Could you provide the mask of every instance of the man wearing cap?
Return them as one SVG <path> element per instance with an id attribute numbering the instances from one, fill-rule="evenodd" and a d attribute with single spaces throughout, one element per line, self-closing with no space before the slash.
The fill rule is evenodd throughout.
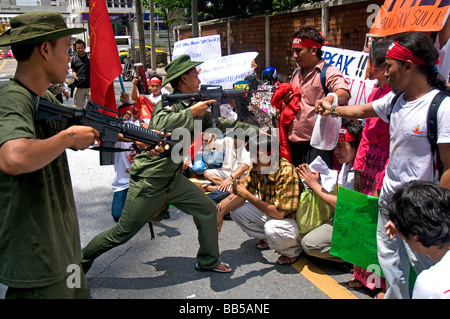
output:
<path id="1" fill-rule="evenodd" d="M 80 267 L 81 253 L 79 230 L 68 164 L 65 151 L 66 148 L 81 150 L 91 145 L 100 134 L 89 126 L 72 126 L 68 127 L 55 121 L 47 122 L 34 122 L 35 111 L 33 103 L 36 96 L 44 97 L 55 103 L 59 103 L 54 96 L 47 91 L 50 83 L 63 83 L 67 74 L 70 57 L 68 53 L 70 45 L 69 35 L 84 32 L 85 28 L 67 28 L 62 15 L 55 12 L 29 12 L 17 16 L 11 19 L 11 28 L 0 36 L 0 46 L 10 45 L 18 64 L 14 78 L 0 87 L 0 203 L 0 282 L 8 286 L 5 298 L 90 298 L 90 291 Z M 77 286 L 68 285 L 70 274 L 77 276 Z"/>
<path id="2" fill-rule="evenodd" d="M 228 264 L 221 262 L 219 255 L 216 205 L 206 196 L 201 189 L 187 179 L 181 172 L 182 164 L 173 160 L 171 154 L 167 153 L 151 158 L 145 154 L 137 155 L 130 171 L 130 183 L 126 203 L 120 219 L 116 226 L 96 236 L 83 250 L 83 268 L 86 272 L 98 256 L 112 248 L 124 243 L 133 237 L 148 221 L 162 219 L 166 208 L 171 204 L 187 214 L 192 215 L 198 230 L 198 240 L 200 245 L 197 255 L 197 263 L 195 268 L 200 271 L 212 271 L 228 273 L 233 270 Z M 190 134 L 190 144 L 193 140 L 194 120 L 199 120 L 202 124 L 202 130 L 212 127 L 211 115 L 207 112 L 208 106 L 213 100 L 201 102 L 185 101 L 176 102 L 172 105 L 164 106 L 159 102 L 154 109 L 149 127 L 158 130 L 165 128 L 170 132 L 177 128 L 186 128 Z M 202 62 L 192 62 L 187 54 L 177 58 L 165 67 L 166 75 L 163 86 L 170 82 L 176 93 L 192 94 L 198 91 L 200 83 L 196 66 Z M 229 120 L 217 119 L 217 127 L 222 131 L 236 123 Z M 258 128 L 251 125 L 237 122 L 235 127 L 258 132 Z"/>
<path id="3" fill-rule="evenodd" d="M 92 145 L 100 133 L 88 126 L 67 125 L 61 122 L 52 120 L 34 121 L 35 112 L 34 101 L 37 96 L 43 97 L 54 103 L 59 103 L 47 89 L 51 83 L 63 83 L 68 72 L 70 35 L 86 31 L 84 28 L 67 28 L 62 15 L 56 12 L 30 12 L 18 15 L 11 19 L 11 28 L 0 36 L 0 46 L 10 46 L 18 63 L 15 75 L 11 80 L 0 87 L 0 282 L 9 287 L 4 298 L 91 298 L 90 290 L 80 266 L 82 256 L 78 223 L 66 153 L 66 149 L 82 150 Z"/>
<path id="4" fill-rule="evenodd" d="M 321 72 L 325 65 L 325 61 L 322 57 L 322 46 L 327 43 L 321 33 L 313 27 L 303 27 L 294 33 L 294 39 L 292 45 L 293 53 L 293 57 L 298 67 L 294 72 L 291 81 L 293 88 L 297 88 L 301 94 L 299 101 L 299 109 L 287 130 L 288 142 L 290 150 L 292 162 L 295 167 L 304 163 L 311 163 L 319 154 L 331 170 L 333 167 L 333 151 L 324 151 L 313 148 L 310 144 L 311 137 L 315 121 L 315 101 L 325 97 L 333 104 L 336 98 L 336 104 L 342 105 L 347 102 L 350 97 L 349 87 L 342 74 L 335 66 L 331 65 L 326 69 L 325 76 L 325 86 L 330 93 L 326 94 L 322 86 L 321 78 Z M 293 91 L 286 94 L 285 102 L 288 104 L 293 99 Z"/>

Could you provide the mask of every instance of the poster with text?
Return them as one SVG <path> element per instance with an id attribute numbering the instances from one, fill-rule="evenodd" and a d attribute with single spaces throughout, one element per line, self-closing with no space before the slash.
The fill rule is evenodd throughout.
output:
<path id="1" fill-rule="evenodd" d="M 208 85 L 221 85 L 223 89 L 233 89 L 233 84 L 244 78 L 255 71 L 252 67 L 252 62 L 258 54 L 257 52 L 246 52 L 226 56 L 211 60 L 209 60 L 200 65 L 201 71 L 199 77 L 201 81 L 201 84 Z"/>
<path id="2" fill-rule="evenodd" d="M 182 55 L 186 54 L 190 56 L 192 61 L 204 62 L 205 61 L 221 57 L 221 46 L 220 35 L 212 35 L 208 36 L 194 38 L 191 38 L 175 42 L 174 47 L 172 60 Z"/>
<path id="3" fill-rule="evenodd" d="M 366 70 L 369 58 L 368 53 L 357 51 L 343 49 L 327 46 L 322 47 L 324 60 L 331 65 L 333 65 L 339 69 L 349 84 L 349 88 L 351 93 L 351 97 L 347 105 L 353 105 L 366 104 L 369 96 L 374 87 L 376 86 L 377 82 L 376 80 L 373 81 L 369 79 L 365 80 Z"/>

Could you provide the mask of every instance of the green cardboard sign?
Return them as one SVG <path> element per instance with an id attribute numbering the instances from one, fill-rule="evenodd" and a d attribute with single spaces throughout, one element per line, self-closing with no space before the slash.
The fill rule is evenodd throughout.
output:
<path id="1" fill-rule="evenodd" d="M 376 274 L 383 275 L 379 266 L 377 255 L 377 237 L 378 201 L 377 197 L 370 196 L 351 190 L 339 186 L 337 201 L 334 215 L 333 232 L 330 253 L 348 262 L 373 272 L 374 266 L 378 266 L 379 273 Z"/>

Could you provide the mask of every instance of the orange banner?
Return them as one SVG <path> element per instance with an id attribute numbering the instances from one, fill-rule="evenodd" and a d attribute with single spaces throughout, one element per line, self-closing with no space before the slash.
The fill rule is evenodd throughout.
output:
<path id="1" fill-rule="evenodd" d="M 379 12 L 375 19 L 373 26 L 369 33 L 380 36 L 384 36 L 411 31 L 437 31 L 441 30 L 448 16 L 450 7 L 450 0 L 386 0 L 381 7 Z"/>

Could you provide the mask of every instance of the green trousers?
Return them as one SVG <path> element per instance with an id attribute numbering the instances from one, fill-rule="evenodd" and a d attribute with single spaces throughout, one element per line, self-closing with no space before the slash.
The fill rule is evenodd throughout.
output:
<path id="1" fill-rule="evenodd" d="M 217 267 L 220 263 L 218 242 L 217 219 L 217 211 L 214 202 L 205 195 L 202 190 L 178 171 L 171 179 L 145 178 L 131 176 L 126 202 L 121 216 L 118 222 L 114 227 L 99 234 L 91 240 L 83 250 L 83 263 L 89 263 L 105 252 L 128 241 L 148 222 L 154 219 L 164 205 L 171 204 L 187 214 L 192 215 L 198 231 L 198 240 L 200 245 L 197 255 L 198 264 L 201 268 L 210 269 Z"/>

